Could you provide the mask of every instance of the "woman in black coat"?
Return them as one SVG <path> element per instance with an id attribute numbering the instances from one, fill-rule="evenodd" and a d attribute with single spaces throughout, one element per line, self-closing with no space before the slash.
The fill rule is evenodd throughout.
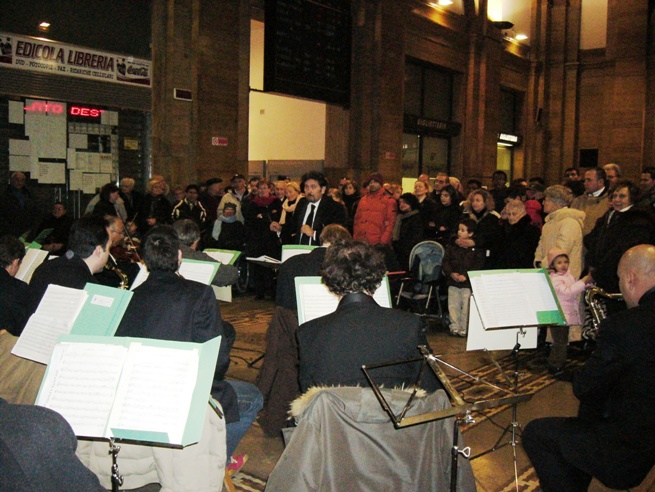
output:
<path id="1" fill-rule="evenodd" d="M 418 201 L 416 197 L 410 193 L 406 193 L 401 195 L 398 201 L 398 208 L 399 212 L 394 225 L 392 236 L 393 240 L 392 242 L 393 248 L 400 266 L 403 269 L 410 269 L 409 260 L 412 249 L 418 243 L 423 240 L 423 222 L 418 209 Z"/>
<path id="2" fill-rule="evenodd" d="M 494 209 L 494 200 L 491 194 L 485 189 L 479 189 L 474 191 L 469 195 L 468 200 L 469 216 L 478 222 L 474 237 L 469 239 L 456 238 L 456 244 L 462 247 L 471 247 L 482 248 L 488 251 L 485 262 L 485 269 L 491 269 L 495 268 L 496 261 L 502 238 L 502 229 L 500 223 L 500 216 Z"/>
<path id="3" fill-rule="evenodd" d="M 503 221 L 502 226 L 502 233 L 501 246 L 498 250 L 498 255 L 496 261 L 496 268 L 504 269 L 527 268 L 533 268 L 534 255 L 540 238 L 540 230 L 532 223 L 531 219 L 526 213 L 525 205 L 519 200 L 510 200 L 507 204 L 505 208 L 507 215 L 507 221 Z"/>
<path id="4" fill-rule="evenodd" d="M 142 236 L 149 230 L 156 225 L 167 224 L 171 222 L 172 207 L 166 196 L 169 192 L 168 186 L 165 182 L 154 179 L 147 184 L 147 193 L 143 200 L 136 219 L 139 228 L 139 232 Z"/>
<path id="5" fill-rule="evenodd" d="M 269 181 L 260 179 L 257 186 L 257 195 L 248 197 L 242 201 L 242 210 L 247 237 L 246 244 L 246 257 L 258 257 L 264 255 L 279 259 L 281 255 L 281 244 L 277 234 L 271 227 L 271 223 L 279 222 L 282 210 L 282 203 L 276 196 L 271 194 Z M 256 300 L 262 300 L 266 293 L 274 298 L 273 270 L 253 264 L 253 277 L 255 288 Z"/>
<path id="6" fill-rule="evenodd" d="M 459 194 L 453 186 L 447 185 L 440 193 L 441 206 L 437 211 L 435 217 L 436 240 L 441 243 L 444 247 L 449 244 L 452 238 L 457 235 L 459 221 L 462 217 L 462 210 L 459 204 Z"/>
<path id="7" fill-rule="evenodd" d="M 414 187 L 414 195 L 418 200 L 419 204 L 418 208 L 423 222 L 424 230 L 423 238 L 426 240 L 434 240 L 436 237 L 436 230 L 435 219 L 437 211 L 437 205 L 430 197 L 428 185 L 425 182 L 416 180 Z"/>

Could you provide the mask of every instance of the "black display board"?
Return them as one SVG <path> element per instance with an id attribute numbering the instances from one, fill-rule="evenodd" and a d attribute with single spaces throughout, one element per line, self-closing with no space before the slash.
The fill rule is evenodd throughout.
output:
<path id="1" fill-rule="evenodd" d="M 266 0 L 265 9 L 264 91 L 269 92 L 276 92 L 345 106 L 349 105 L 350 85 L 351 45 L 351 9 L 349 0 Z"/>

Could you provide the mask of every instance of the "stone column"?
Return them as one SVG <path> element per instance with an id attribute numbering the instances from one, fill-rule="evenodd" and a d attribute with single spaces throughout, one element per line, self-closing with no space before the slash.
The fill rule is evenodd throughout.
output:
<path id="1" fill-rule="evenodd" d="M 353 0 L 353 6 L 351 100 L 349 112 L 349 166 L 355 179 L 366 178 L 371 171 L 380 171 L 387 181 L 400 181 L 402 173 L 401 164 L 403 121 L 403 98 L 405 54 L 404 49 L 404 31 L 409 10 L 404 2 L 383 0 Z M 328 127 L 328 132 L 335 128 Z"/>
<path id="2" fill-rule="evenodd" d="M 162 174 L 172 183 L 187 183 L 201 181 L 214 176 L 227 178 L 235 172 L 247 172 L 250 14 L 248 0 L 154 0 L 152 26 L 153 50 L 153 174 Z M 192 101 L 175 100 L 173 96 L 174 87 L 191 91 Z"/>

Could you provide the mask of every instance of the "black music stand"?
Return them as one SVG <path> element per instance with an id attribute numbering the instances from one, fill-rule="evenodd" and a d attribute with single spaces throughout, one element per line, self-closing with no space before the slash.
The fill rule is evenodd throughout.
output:
<path id="1" fill-rule="evenodd" d="M 388 415 L 396 428 L 401 428 L 450 417 L 455 417 L 455 430 L 453 438 L 451 469 L 451 490 L 455 492 L 457 481 L 457 467 L 459 455 L 470 457 L 470 448 L 459 449 L 458 442 L 459 419 L 469 423 L 474 422 L 471 416 L 471 412 L 508 405 L 514 405 L 532 398 L 533 393 L 519 394 L 494 384 L 482 378 L 473 375 L 441 359 L 430 351 L 427 346 L 421 344 L 418 348 L 423 357 L 409 360 L 361 366 L 365 376 L 381 406 Z M 382 393 L 380 386 L 373 379 L 369 370 L 378 368 L 410 363 L 420 362 L 422 362 L 414 389 L 402 410 L 398 415 L 394 414 L 389 404 Z M 419 415 L 406 416 L 419 388 L 422 376 L 426 363 L 441 382 L 453 405 L 451 408 Z M 476 382 L 490 386 L 507 394 L 501 398 L 471 402 L 466 402 L 460 393 L 456 390 L 448 377 L 438 364 L 440 363 L 472 379 Z M 509 380 L 493 357 L 487 352 L 495 365 L 509 382 Z"/>

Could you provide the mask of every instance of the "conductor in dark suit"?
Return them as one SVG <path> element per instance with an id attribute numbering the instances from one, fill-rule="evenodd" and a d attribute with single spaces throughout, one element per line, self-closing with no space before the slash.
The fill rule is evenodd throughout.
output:
<path id="1" fill-rule="evenodd" d="M 302 392 L 312 386 L 329 385 L 369 385 L 360 366 L 416 358 L 420 355 L 417 346 L 427 344 L 424 326 L 417 315 L 389 308 L 380 307 L 371 296 L 381 283 L 386 271 L 383 255 L 371 246 L 361 243 L 346 243 L 328 248 L 323 265 L 322 278 L 324 283 L 332 293 L 340 297 L 340 302 L 335 312 L 302 324 L 298 330 L 299 357 L 299 378 Z M 419 363 L 390 366 L 373 370 L 371 374 L 376 383 L 389 387 L 414 384 L 417 379 Z M 433 391 L 442 387 L 430 369 L 423 372 L 421 386 L 428 391 Z"/>
<path id="2" fill-rule="evenodd" d="M 610 316 L 601 323 L 597 347 L 585 365 L 573 377 L 573 392 L 580 401 L 578 416 L 569 418 L 555 417 L 534 420 L 527 425 L 522 435 L 523 445 L 537 472 L 544 492 L 586 491 L 593 476 L 612 489 L 625 489 L 634 487 L 641 483 L 655 463 L 655 293 L 655 246 L 642 244 L 631 248 L 622 256 L 618 268 L 620 290 L 629 309 Z"/>
<path id="3" fill-rule="evenodd" d="M 293 216 L 294 224 L 291 243 L 296 244 L 319 245 L 320 235 L 324 227 L 330 224 L 338 224 L 346 226 L 347 212 L 344 206 L 327 195 L 328 181 L 322 173 L 313 171 L 307 173 L 302 176 L 301 186 L 306 196 L 299 201 Z"/>
<path id="4" fill-rule="evenodd" d="M 115 335 L 201 343 L 219 336 L 223 336 L 214 376 L 211 394 L 221 403 L 226 418 L 227 444 L 228 457 L 232 455 L 234 449 L 249 427 L 263 403 L 261 395 L 254 385 L 242 382 L 224 380 L 230 362 L 229 355 L 236 336 L 233 326 L 222 319 L 212 287 L 180 277 L 177 272 L 182 258 L 179 239 L 172 226 L 164 225 L 153 228 L 145 237 L 142 244 L 142 256 L 149 272 L 147 280 L 134 290 L 133 296 Z M 242 397 L 249 402 L 242 406 Z"/>

